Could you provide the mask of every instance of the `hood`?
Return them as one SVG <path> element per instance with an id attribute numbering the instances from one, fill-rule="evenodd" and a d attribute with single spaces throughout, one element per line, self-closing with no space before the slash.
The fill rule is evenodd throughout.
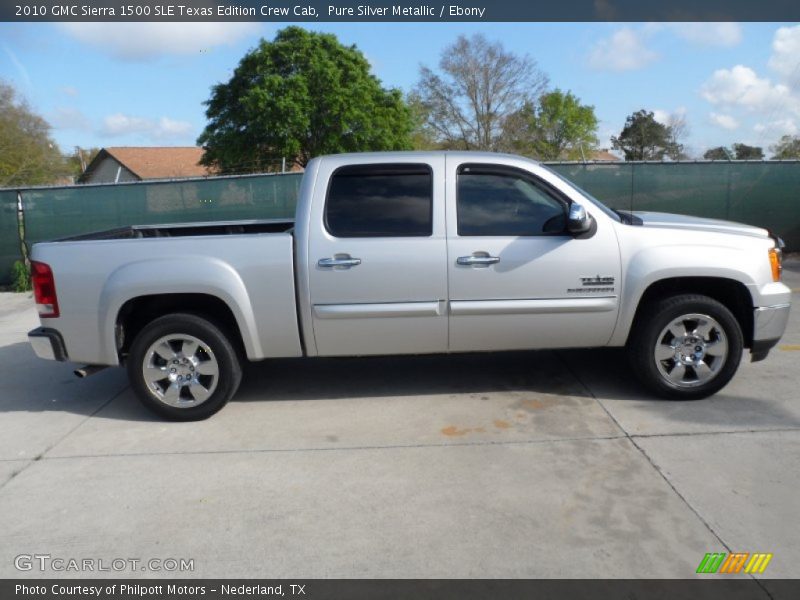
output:
<path id="1" fill-rule="evenodd" d="M 633 215 L 642 221 L 642 226 L 686 230 L 745 235 L 753 237 L 766 238 L 771 236 L 766 229 L 729 221 L 658 212 L 633 211 Z"/>

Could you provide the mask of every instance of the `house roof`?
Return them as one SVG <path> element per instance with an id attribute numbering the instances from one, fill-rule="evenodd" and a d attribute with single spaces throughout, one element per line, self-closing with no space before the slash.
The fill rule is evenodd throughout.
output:
<path id="1" fill-rule="evenodd" d="M 592 152 L 589 159 L 595 161 L 620 161 L 621 159 L 617 156 L 605 149 L 601 149 Z"/>
<path id="2" fill-rule="evenodd" d="M 86 170 L 82 179 L 86 177 L 106 156 L 110 156 L 119 162 L 135 175 L 142 179 L 159 179 L 208 176 L 213 173 L 206 167 L 199 164 L 204 152 L 203 148 L 197 147 L 106 147 L 101 150 Z"/>

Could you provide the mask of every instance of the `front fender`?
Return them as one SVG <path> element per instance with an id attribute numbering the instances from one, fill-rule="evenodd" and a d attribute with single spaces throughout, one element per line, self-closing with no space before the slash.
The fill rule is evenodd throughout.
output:
<path id="1" fill-rule="evenodd" d="M 729 246 L 693 245 L 683 243 L 641 249 L 630 257 L 623 269 L 624 277 L 619 317 L 609 345 L 620 346 L 626 343 L 638 306 L 646 290 L 656 282 L 672 278 L 707 277 L 732 280 L 745 285 L 749 291 L 759 282 L 772 277 L 767 273 L 768 266 L 766 246 L 762 257 L 750 247 L 745 249 Z"/>

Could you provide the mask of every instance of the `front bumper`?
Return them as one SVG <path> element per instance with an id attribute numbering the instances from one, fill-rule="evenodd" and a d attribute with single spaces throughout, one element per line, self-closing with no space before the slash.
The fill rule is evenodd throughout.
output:
<path id="1" fill-rule="evenodd" d="M 754 310 L 754 332 L 751 350 L 751 357 L 752 363 L 766 358 L 771 348 L 777 344 L 785 331 L 788 321 L 790 304 L 786 303 L 767 307 L 759 307 Z"/>
<path id="2" fill-rule="evenodd" d="M 35 353 L 40 358 L 50 360 L 67 361 L 68 359 L 62 336 L 57 330 L 51 328 L 39 327 L 28 333 L 28 338 Z"/>

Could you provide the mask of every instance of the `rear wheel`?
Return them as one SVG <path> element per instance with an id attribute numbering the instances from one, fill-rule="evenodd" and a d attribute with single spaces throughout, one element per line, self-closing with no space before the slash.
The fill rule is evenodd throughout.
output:
<path id="1" fill-rule="evenodd" d="M 133 342 L 127 364 L 128 374 L 132 386 L 144 405 L 161 416 L 173 420 L 187 421 L 205 419 L 220 410 L 236 392 L 241 381 L 241 368 L 236 351 L 223 331 L 206 319 L 192 314 L 177 313 L 158 318 L 146 326 Z"/>
<path id="2" fill-rule="evenodd" d="M 728 308 L 712 298 L 700 295 L 687 294 L 672 297 L 646 306 L 634 325 L 628 347 L 631 363 L 637 376 L 646 386 L 659 395 L 674 399 L 693 399 L 706 397 L 717 392 L 729 382 L 735 373 L 741 360 L 744 342 L 740 325 Z"/>

